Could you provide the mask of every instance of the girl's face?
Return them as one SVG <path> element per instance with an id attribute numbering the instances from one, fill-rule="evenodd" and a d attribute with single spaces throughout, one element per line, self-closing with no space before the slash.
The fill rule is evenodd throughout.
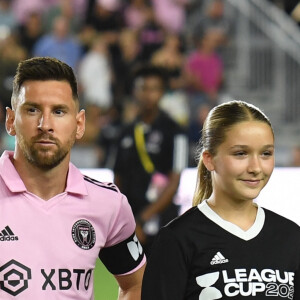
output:
<path id="1" fill-rule="evenodd" d="M 226 201 L 242 201 L 255 199 L 268 181 L 274 168 L 274 137 L 271 129 L 269 125 L 260 121 L 246 121 L 237 124 L 227 131 L 225 140 L 218 148 L 215 157 L 205 151 L 203 155 L 204 162 L 207 168 L 211 171 L 214 197 Z"/>

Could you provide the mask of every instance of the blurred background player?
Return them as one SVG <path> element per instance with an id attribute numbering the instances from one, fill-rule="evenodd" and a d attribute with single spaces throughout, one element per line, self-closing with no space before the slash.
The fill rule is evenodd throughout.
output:
<path id="1" fill-rule="evenodd" d="M 141 242 L 146 250 L 144 251 L 149 251 L 152 241 L 160 226 L 167 222 L 177 215 L 177 208 L 172 201 L 178 187 L 181 171 L 186 167 L 188 151 L 187 146 L 187 137 L 183 129 L 164 112 L 160 110 L 159 103 L 167 87 L 167 80 L 165 71 L 161 68 L 147 65 L 140 68 L 136 71 L 134 78 L 134 94 L 138 108 L 138 114 L 134 122 L 125 127 L 120 137 L 118 145 L 116 161 L 114 169 L 115 175 L 115 182 L 120 189 L 128 198 L 137 222 L 137 233 Z"/>

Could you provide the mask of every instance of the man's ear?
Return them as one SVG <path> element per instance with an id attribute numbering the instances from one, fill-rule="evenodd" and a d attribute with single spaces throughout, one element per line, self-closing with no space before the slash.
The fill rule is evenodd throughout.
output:
<path id="1" fill-rule="evenodd" d="M 205 150 L 202 154 L 202 159 L 204 164 L 208 171 L 214 171 L 215 167 L 214 166 L 213 156 L 210 152 L 206 151 Z"/>
<path id="2" fill-rule="evenodd" d="M 15 111 L 8 107 L 6 107 L 6 119 L 5 124 L 7 133 L 12 136 L 15 136 L 16 134 L 14 123 L 15 119 Z"/>
<path id="3" fill-rule="evenodd" d="M 83 109 L 79 111 L 76 117 L 77 123 L 76 139 L 81 139 L 84 134 L 85 130 L 85 110 Z"/>

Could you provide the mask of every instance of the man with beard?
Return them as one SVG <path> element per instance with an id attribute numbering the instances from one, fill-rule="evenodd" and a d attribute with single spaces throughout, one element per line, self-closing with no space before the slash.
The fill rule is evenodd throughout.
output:
<path id="1" fill-rule="evenodd" d="M 110 272 L 115 276 L 120 288 L 119 299 L 140 299 L 140 289 L 145 261 L 143 250 L 135 234 L 135 224 L 133 214 L 126 198 L 114 184 L 99 182 L 82 174 L 70 161 L 70 151 L 75 141 L 83 136 L 85 128 L 85 112 L 79 108 L 79 103 L 76 78 L 71 67 L 57 59 L 36 57 L 19 63 L 13 85 L 11 108 L 7 108 L 6 127 L 8 134 L 15 136 L 15 152 L 4 151 L 0 160 L 0 299 L 67 299 L 87 300 L 93 299 L 93 273 L 98 255 Z"/>

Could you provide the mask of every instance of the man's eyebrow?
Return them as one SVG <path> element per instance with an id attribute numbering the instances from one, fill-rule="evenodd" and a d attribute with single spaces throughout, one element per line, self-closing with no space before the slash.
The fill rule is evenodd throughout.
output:
<path id="1" fill-rule="evenodd" d="M 25 107 L 28 106 L 40 108 L 42 105 L 38 103 L 29 101 L 26 102 L 21 104 L 21 106 Z M 55 109 L 69 109 L 69 107 L 67 105 L 63 104 L 56 104 L 52 105 L 52 108 Z"/>
<path id="2" fill-rule="evenodd" d="M 68 106 L 64 104 L 56 104 L 58 105 L 53 105 L 52 108 L 55 109 L 65 109 L 65 110 L 69 109 L 69 106 Z"/>
<path id="3" fill-rule="evenodd" d="M 38 103 L 34 102 L 27 101 L 22 103 L 21 102 L 21 106 L 40 106 Z"/>

